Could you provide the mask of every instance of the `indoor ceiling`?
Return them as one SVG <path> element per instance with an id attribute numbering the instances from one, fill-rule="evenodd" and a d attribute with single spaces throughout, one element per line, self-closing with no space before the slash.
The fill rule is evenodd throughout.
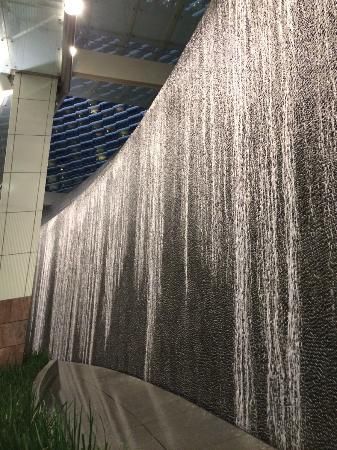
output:
<path id="1" fill-rule="evenodd" d="M 132 106 L 68 97 L 56 114 L 54 119 L 46 184 L 46 191 L 51 192 L 68 192 L 83 181 L 100 167 L 112 156 L 116 154 L 123 145 L 142 119 L 145 111 L 142 107 Z"/>

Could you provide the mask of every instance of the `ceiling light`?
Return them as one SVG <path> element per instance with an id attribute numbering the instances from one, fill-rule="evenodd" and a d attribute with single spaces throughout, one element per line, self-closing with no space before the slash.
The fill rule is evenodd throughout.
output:
<path id="1" fill-rule="evenodd" d="M 6 103 L 8 98 L 13 95 L 13 91 L 12 89 L 10 90 L 2 90 L 0 93 L 0 106 L 4 106 Z"/>
<path id="2" fill-rule="evenodd" d="M 77 52 L 77 48 L 73 46 L 70 46 L 69 51 L 71 56 L 74 57 L 76 56 Z"/>
<path id="3" fill-rule="evenodd" d="M 84 4 L 83 0 L 65 0 L 64 9 L 64 10 L 68 15 L 77 16 L 82 14 L 84 10 Z"/>

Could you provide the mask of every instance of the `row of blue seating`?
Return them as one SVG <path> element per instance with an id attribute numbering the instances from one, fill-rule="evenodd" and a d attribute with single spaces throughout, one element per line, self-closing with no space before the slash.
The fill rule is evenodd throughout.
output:
<path id="1" fill-rule="evenodd" d="M 100 128 L 104 133 L 104 129 L 112 130 L 112 129 L 116 130 L 130 126 L 141 121 L 145 112 L 135 112 L 131 111 L 128 113 L 118 113 L 112 116 L 97 119 L 97 114 L 95 114 L 95 118 L 91 117 L 84 119 L 75 119 L 67 130 L 60 131 L 59 126 L 53 126 L 53 132 L 51 144 L 55 144 L 61 142 L 69 138 L 91 132 L 97 132 Z"/>
<path id="2" fill-rule="evenodd" d="M 109 159 L 112 155 L 117 153 L 140 122 L 145 112 L 143 108 L 106 102 L 86 100 L 71 97 L 66 99 L 54 118 L 53 131 L 52 135 L 46 189 L 50 191 L 66 192 L 81 182 Z"/>
<path id="3" fill-rule="evenodd" d="M 82 99 L 78 99 L 73 97 L 69 98 L 66 98 L 62 105 L 61 106 L 58 110 L 55 115 L 54 120 L 56 120 L 60 118 L 62 119 L 64 114 L 67 114 L 67 109 L 70 113 L 70 111 L 76 112 L 74 111 L 85 110 L 93 106 L 100 105 L 102 104 L 100 103 L 107 103 L 105 102 L 100 102 L 89 100 Z"/>
<path id="4" fill-rule="evenodd" d="M 83 175 L 71 178 L 66 180 L 62 180 L 46 185 L 46 190 L 50 192 L 55 192 L 53 191 L 62 192 L 68 192 L 71 190 L 87 178 L 98 169 L 95 169 Z"/>
<path id="5" fill-rule="evenodd" d="M 104 53 L 115 54 L 142 59 L 147 59 L 157 61 L 161 61 L 163 57 L 168 62 L 174 63 L 181 53 L 181 48 L 172 47 L 164 48 L 152 45 L 148 43 L 133 39 L 127 41 L 123 40 L 111 33 L 98 32 L 94 29 L 89 27 L 81 27 L 77 41 L 77 46 L 79 47 Z M 189 12 L 191 8 L 187 8 L 186 11 Z"/>
<path id="6" fill-rule="evenodd" d="M 99 110 L 110 109 L 112 106 L 120 110 L 124 110 L 126 108 L 125 105 L 117 104 L 113 104 L 103 101 L 96 101 L 88 100 L 84 101 L 73 103 L 62 105 L 62 108 L 58 110 L 57 114 L 56 114 L 55 118 L 63 118 L 65 114 L 68 114 L 67 110 L 70 112 L 74 112 L 82 110 L 84 112 L 88 110 L 89 111 L 92 109 L 101 109 Z"/>
<path id="7" fill-rule="evenodd" d="M 96 129 L 84 128 L 82 129 L 82 133 L 77 129 L 73 130 L 73 132 L 68 134 L 66 138 L 59 141 L 55 141 L 51 143 L 51 153 L 62 151 L 69 151 L 70 146 L 87 142 L 87 141 L 91 141 L 99 143 L 104 143 L 121 137 L 131 133 L 137 126 L 144 115 L 140 115 L 132 120 L 126 120 L 122 123 L 118 123 L 113 125 L 102 126 Z"/>
<path id="8" fill-rule="evenodd" d="M 120 147 L 128 138 L 132 131 L 132 129 L 128 129 L 129 130 L 116 139 L 110 140 L 109 136 L 105 136 L 82 142 L 78 142 L 71 145 L 67 148 L 56 151 L 50 154 L 50 161 L 57 161 L 66 157 L 67 158 L 74 154 L 77 155 L 82 152 L 84 153 L 90 151 L 93 153 L 102 152 L 112 147 Z M 134 126 L 133 130 L 136 128 Z"/>
<path id="9" fill-rule="evenodd" d="M 86 165 L 79 167 L 76 168 L 70 171 L 63 171 L 62 173 L 55 175 L 52 174 L 47 176 L 46 185 L 49 186 L 49 185 L 59 181 L 64 181 L 66 176 L 67 179 L 71 179 L 78 176 L 85 175 L 93 170 L 96 170 L 98 166 L 99 167 L 105 163 L 105 161 L 96 160 L 94 159 L 90 159 L 92 160 L 88 160 Z"/>
<path id="10" fill-rule="evenodd" d="M 81 158 L 77 157 L 70 158 L 67 160 L 59 161 L 57 166 L 51 167 L 48 171 L 48 175 L 61 175 L 65 172 L 70 172 L 76 169 L 81 168 L 85 166 L 90 163 L 98 161 L 106 161 L 111 155 L 120 149 L 116 146 L 115 148 L 105 149 L 105 152 L 85 152 L 83 155 L 81 152 Z"/>
<path id="11" fill-rule="evenodd" d="M 54 127 L 60 127 L 60 125 L 71 123 L 78 123 L 85 122 L 89 123 L 106 118 L 110 118 L 116 116 L 116 119 L 124 116 L 133 115 L 141 112 L 144 110 L 142 108 L 135 106 L 126 108 L 119 105 L 115 105 L 106 107 L 106 101 L 103 106 L 97 105 L 74 111 L 73 108 L 67 108 L 63 113 L 62 117 L 55 117 L 54 122 Z M 59 128 L 55 128 L 55 132 L 59 132 Z M 69 111 L 68 113 L 65 111 Z"/>
<path id="12" fill-rule="evenodd" d="M 72 82 L 71 91 L 72 95 L 81 95 L 84 93 L 90 97 L 94 93 L 95 97 L 99 98 L 103 101 L 111 102 L 111 98 L 123 104 L 127 104 L 132 100 L 132 104 L 139 105 L 146 107 L 150 105 L 157 93 L 157 89 L 143 86 L 116 85 L 92 80 L 84 80 L 76 77 Z"/>
<path id="13" fill-rule="evenodd" d="M 164 62 L 168 64 L 175 64 L 179 58 L 180 54 L 179 50 L 177 49 L 165 51 L 158 49 L 151 49 L 147 50 L 141 49 L 136 49 L 128 51 L 121 51 L 112 44 L 108 43 L 100 46 L 94 43 L 91 45 L 86 45 L 87 48 L 100 52 L 135 58 L 156 61 L 160 62 Z"/>
<path id="14" fill-rule="evenodd" d="M 72 153 L 68 155 L 63 155 L 50 161 L 48 169 L 48 173 L 56 173 L 60 171 L 65 165 L 74 161 L 79 162 L 84 161 L 82 160 L 89 156 L 103 155 L 119 150 L 129 137 L 127 135 L 124 139 L 114 143 L 110 143 L 100 147 L 96 148 L 81 149 L 80 151 Z"/>

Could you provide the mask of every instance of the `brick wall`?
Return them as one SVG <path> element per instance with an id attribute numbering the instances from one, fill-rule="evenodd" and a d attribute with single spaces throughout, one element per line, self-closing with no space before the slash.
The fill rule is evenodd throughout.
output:
<path id="1" fill-rule="evenodd" d="M 20 364 L 22 361 L 24 351 L 26 330 L 31 303 L 31 297 L 24 297 L 15 299 L 0 301 L 0 366 L 3 366 L 7 364 Z"/>

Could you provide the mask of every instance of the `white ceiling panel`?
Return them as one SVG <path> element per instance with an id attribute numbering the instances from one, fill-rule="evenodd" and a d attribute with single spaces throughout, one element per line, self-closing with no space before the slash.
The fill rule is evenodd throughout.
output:
<path id="1" fill-rule="evenodd" d="M 177 9 L 177 2 L 166 2 L 141 0 L 137 13 L 133 30 L 134 35 L 160 41 L 166 41 L 174 20 Z"/>
<path id="2" fill-rule="evenodd" d="M 63 0 L 23 0 L 19 1 L 11 0 L 2 0 L 0 4 L 2 9 L 3 25 L 1 29 L 1 36 L 2 42 L 7 42 L 8 46 L 10 65 L 9 69 L 23 70 L 53 75 L 58 75 L 60 72 L 62 40 L 63 34 Z"/>
<path id="3" fill-rule="evenodd" d="M 102 31 L 110 31 L 110 32 L 126 34 L 130 33 L 137 8 L 138 0 L 88 0 L 86 3 L 86 9 L 83 17 L 78 19 L 79 27 L 82 25 L 87 25 L 92 26 L 96 29 L 100 29 Z"/>

